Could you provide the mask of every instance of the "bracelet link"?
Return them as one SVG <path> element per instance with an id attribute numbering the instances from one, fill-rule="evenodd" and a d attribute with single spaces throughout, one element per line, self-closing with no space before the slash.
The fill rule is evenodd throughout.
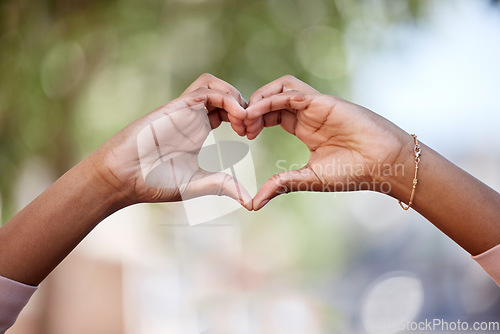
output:
<path id="1" fill-rule="evenodd" d="M 414 146 L 415 166 L 415 170 L 411 193 L 408 205 L 405 205 L 402 201 L 398 200 L 399 205 L 406 211 L 410 208 L 413 203 L 416 187 L 418 183 L 418 171 L 420 160 L 422 153 L 417 137 L 414 133 L 410 135 L 414 138 Z"/>

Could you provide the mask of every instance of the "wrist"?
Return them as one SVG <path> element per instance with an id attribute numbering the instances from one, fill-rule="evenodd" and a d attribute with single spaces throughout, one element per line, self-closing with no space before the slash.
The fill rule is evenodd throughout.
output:
<path id="1" fill-rule="evenodd" d="M 410 197 L 412 189 L 415 170 L 415 165 L 414 142 L 412 136 L 404 132 L 400 141 L 399 151 L 393 155 L 397 158 L 395 158 L 388 173 L 381 175 L 379 179 L 380 192 L 384 193 L 401 201 L 407 204 Z"/>
<path id="2" fill-rule="evenodd" d="M 123 186 L 121 181 L 112 173 L 111 169 L 107 167 L 105 163 L 92 154 L 77 165 L 75 168 L 81 171 L 83 177 L 88 186 L 89 189 L 98 200 L 102 201 L 106 210 L 112 213 L 135 203 L 132 199 L 127 190 Z"/>

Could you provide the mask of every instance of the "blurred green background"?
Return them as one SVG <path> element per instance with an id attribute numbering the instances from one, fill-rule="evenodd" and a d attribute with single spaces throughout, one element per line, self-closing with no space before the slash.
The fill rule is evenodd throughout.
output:
<path id="1" fill-rule="evenodd" d="M 336 95 L 370 107 L 419 137 L 452 160 L 498 190 L 500 186 L 500 141 L 496 138 L 500 119 L 498 111 L 498 78 L 500 74 L 500 15 L 497 1 L 357 0 L 266 0 L 244 1 L 216 0 L 150 0 L 136 1 L 4 0 L 0 2 L 0 173 L 1 218 L 3 223 L 61 175 L 124 126 L 179 95 L 198 76 L 207 71 L 234 85 L 247 100 L 255 89 L 283 75 L 292 74 L 322 92 Z M 125 320 L 107 319 L 121 324 L 121 333 L 202 333 L 185 324 L 206 323 L 216 333 L 397 333 L 381 325 L 437 318 L 468 321 L 498 320 L 500 301 L 498 288 L 467 254 L 415 212 L 402 212 L 394 199 L 371 193 L 341 194 L 300 193 L 277 197 L 261 212 L 249 213 L 240 210 L 220 219 L 221 226 L 175 227 L 175 222 L 187 223 L 182 204 L 135 205 L 112 216 L 92 233 L 75 253 L 119 265 L 123 288 L 114 309 L 123 310 Z M 283 166 L 306 163 L 308 154 L 303 144 L 279 128 L 267 129 L 250 145 L 259 186 Z M 57 331 L 49 319 L 62 323 L 57 306 L 58 286 L 64 286 L 65 269 L 87 278 L 87 269 L 63 265 L 41 289 L 44 294 L 30 312 L 37 315 L 34 333 L 77 333 L 75 328 Z M 224 125 L 214 132 L 218 138 L 241 140 Z M 85 296 L 98 288 L 81 284 Z M 89 317 L 86 325 L 102 323 Z M 85 332 L 100 333 L 95 327 Z M 69 292 L 62 300 L 71 300 Z"/>

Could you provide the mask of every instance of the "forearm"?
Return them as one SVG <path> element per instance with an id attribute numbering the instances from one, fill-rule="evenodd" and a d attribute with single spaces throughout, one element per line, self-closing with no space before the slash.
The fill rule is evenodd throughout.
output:
<path id="1" fill-rule="evenodd" d="M 420 144 L 422 151 L 418 172 L 418 182 L 412 207 L 472 255 L 477 255 L 495 246 L 500 244 L 500 194 L 447 160 L 427 146 Z M 409 142 L 403 149 L 399 162 L 405 167 L 400 175 L 393 175 L 391 181 L 391 195 L 407 204 L 410 196 L 415 165 L 412 140 L 409 135 Z"/>
<path id="2" fill-rule="evenodd" d="M 30 285 L 38 285 L 74 248 L 102 219 L 125 206 L 122 195 L 104 182 L 88 158 L 67 172 L 48 189 L 4 225 L 0 230 L 0 275 Z"/>

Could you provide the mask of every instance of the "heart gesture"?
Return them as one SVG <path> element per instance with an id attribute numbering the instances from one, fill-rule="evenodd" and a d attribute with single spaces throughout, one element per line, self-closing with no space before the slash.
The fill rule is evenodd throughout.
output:
<path id="1" fill-rule="evenodd" d="M 285 76 L 262 87 L 252 95 L 248 104 L 233 86 L 209 74 L 203 74 L 179 98 L 168 103 L 133 123 L 112 138 L 93 155 L 96 168 L 104 169 L 99 174 L 106 176 L 106 182 L 125 194 L 131 203 L 144 202 L 176 201 L 210 194 L 225 195 L 233 198 L 249 210 L 259 210 L 274 197 L 280 194 L 296 191 L 341 191 L 370 190 L 390 192 L 390 183 L 384 188 L 383 174 L 391 174 L 403 146 L 409 141 L 409 136 L 395 125 L 367 109 L 333 96 L 321 94 L 306 84 L 291 76 Z M 253 200 L 243 185 L 227 174 L 207 172 L 199 167 L 197 157 L 203 143 L 210 131 L 220 125 L 222 121 L 229 122 L 235 132 L 250 139 L 255 139 L 264 128 L 278 125 L 305 143 L 310 151 L 310 160 L 303 168 L 276 174 L 263 185 Z"/>
<path id="2" fill-rule="evenodd" d="M 408 203 L 472 255 L 478 254 L 484 269 L 500 284 L 498 260 L 500 237 L 498 218 L 500 214 L 500 195 L 447 160 L 387 120 L 365 108 L 333 96 L 321 94 L 306 84 L 290 76 L 285 76 L 257 90 L 247 103 L 236 89 L 227 83 L 210 75 L 202 75 L 178 98 L 137 120 L 112 137 L 98 149 L 70 170 L 0 229 L 0 275 L 30 285 L 38 285 L 76 245 L 104 218 L 129 205 L 142 202 L 171 202 L 210 194 L 230 196 L 249 210 L 259 210 L 277 195 L 294 191 L 342 191 L 369 190 L 382 192 Z M 310 151 L 310 159 L 304 167 L 273 175 L 260 189 L 253 200 L 240 182 L 228 174 L 203 170 L 197 162 L 200 149 L 211 130 L 218 127 L 222 122 L 228 122 L 239 135 L 254 139 L 266 127 L 279 125 L 302 141 Z M 14 316 L 3 321 L 7 328 L 16 320 Z M 419 169 L 420 155 L 424 158 Z"/>

